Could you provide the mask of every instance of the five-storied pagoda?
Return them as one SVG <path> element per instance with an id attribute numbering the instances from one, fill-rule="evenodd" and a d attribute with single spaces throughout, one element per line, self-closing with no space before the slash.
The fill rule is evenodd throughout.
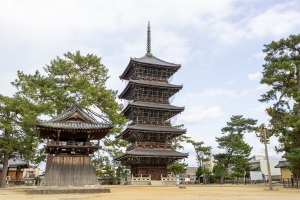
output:
<path id="1" fill-rule="evenodd" d="M 42 186 L 74 186 L 95 185 L 99 184 L 92 165 L 90 155 L 101 148 L 99 141 L 109 133 L 113 127 L 112 124 L 108 123 L 98 122 L 93 115 L 84 109 L 76 102 L 72 107 L 48 121 L 38 121 L 36 124 L 38 137 L 47 140 L 45 147 L 45 151 L 48 155 L 46 167 L 45 176 L 41 183 Z"/>
<path id="2" fill-rule="evenodd" d="M 122 112 L 129 120 L 129 125 L 121 134 L 117 136 L 131 143 L 127 148 L 125 153 L 115 158 L 116 161 L 120 161 L 123 164 L 131 167 L 131 172 L 132 176 L 137 176 L 150 175 L 152 180 L 158 180 L 162 176 L 167 176 L 167 166 L 173 163 L 177 160 L 188 157 L 188 153 L 181 153 L 174 150 L 169 142 L 170 140 L 179 136 L 185 134 L 186 130 L 176 128 L 171 126 L 171 118 L 182 112 L 185 108 L 170 105 L 170 98 L 182 88 L 182 85 L 174 85 L 169 83 L 172 76 L 181 66 L 180 64 L 169 63 L 155 57 L 151 52 L 151 37 L 150 24 L 148 21 L 147 42 L 147 51 L 146 55 L 140 58 L 131 58 L 127 67 L 120 78 L 129 82 L 123 91 L 119 96 L 119 98 L 127 100 L 128 104 Z"/>

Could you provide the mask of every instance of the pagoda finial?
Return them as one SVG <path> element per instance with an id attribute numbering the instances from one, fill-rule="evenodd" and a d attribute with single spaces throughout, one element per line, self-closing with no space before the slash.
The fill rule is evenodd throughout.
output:
<path id="1" fill-rule="evenodd" d="M 151 32 L 150 25 L 150 21 L 148 21 L 148 25 L 147 36 L 147 51 L 146 55 L 148 56 L 152 56 L 151 49 Z"/>

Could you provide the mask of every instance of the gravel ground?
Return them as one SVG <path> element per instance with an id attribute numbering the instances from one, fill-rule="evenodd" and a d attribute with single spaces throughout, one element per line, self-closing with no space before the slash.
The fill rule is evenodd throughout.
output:
<path id="1" fill-rule="evenodd" d="M 236 199 L 243 200 L 261 200 L 259 199 L 268 200 L 279 199 L 296 200 L 300 200 L 300 189 L 283 188 L 282 186 L 275 186 L 273 191 L 268 190 L 268 186 L 258 185 L 193 185 L 186 185 L 186 189 L 181 189 L 176 186 L 109 186 L 106 187 L 111 189 L 111 193 L 85 194 L 76 194 L 32 195 L 27 195 L 25 191 L 33 187 L 23 186 L 0 189 L 0 200 L 97 200 L 139 200 L 149 200 L 147 199 L 156 200 L 193 200 L 197 199 L 206 200 Z"/>

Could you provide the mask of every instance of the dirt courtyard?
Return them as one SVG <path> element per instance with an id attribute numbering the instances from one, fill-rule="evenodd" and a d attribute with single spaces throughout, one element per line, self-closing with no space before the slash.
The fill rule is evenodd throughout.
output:
<path id="1" fill-rule="evenodd" d="M 257 200 L 263 199 L 264 200 L 282 199 L 293 200 L 300 200 L 300 189 L 283 188 L 282 186 L 275 186 L 273 191 L 268 190 L 268 186 L 258 185 L 205 185 L 187 185 L 185 189 L 180 189 L 176 186 L 162 186 L 164 187 L 153 186 L 105 186 L 111 189 L 111 193 L 85 194 L 81 194 L 37 195 L 27 195 L 25 191 L 33 187 L 24 186 L 18 187 L 12 187 L 4 189 L 0 189 L 0 200 L 73 200 L 125 200 L 161 200 L 193 200 L 197 199 L 202 200 L 206 199 L 213 200 L 226 199 Z"/>

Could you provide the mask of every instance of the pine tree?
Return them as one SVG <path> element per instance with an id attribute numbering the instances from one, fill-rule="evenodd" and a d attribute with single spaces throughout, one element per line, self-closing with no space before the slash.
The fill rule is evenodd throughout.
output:
<path id="1" fill-rule="evenodd" d="M 267 111 L 271 118 L 269 125 L 271 129 L 270 131 L 273 135 L 278 136 L 280 145 L 276 148 L 278 152 L 285 152 L 286 155 L 293 154 L 285 158 L 293 165 L 300 162 L 300 157 L 298 156 L 299 161 L 294 155 L 300 145 L 300 35 L 291 35 L 286 39 L 282 39 L 277 42 L 274 41 L 269 44 L 263 46 L 266 48 L 262 51 L 266 54 L 265 60 L 266 62 L 263 66 L 263 76 L 260 82 L 269 86 L 271 89 L 261 96 L 262 98 L 258 101 L 269 103 L 273 103 L 272 107 L 268 108 Z M 298 164 L 298 169 L 294 168 L 291 170 L 295 173 L 299 173 L 300 168 Z"/>
<path id="2" fill-rule="evenodd" d="M 232 116 L 230 122 L 227 122 L 227 126 L 221 129 L 222 134 L 228 134 L 221 137 L 216 137 L 216 142 L 218 142 L 218 148 L 226 150 L 225 152 L 214 155 L 214 159 L 218 161 L 218 162 L 222 167 L 222 172 L 220 180 L 220 183 L 223 184 L 225 175 L 227 170 L 230 165 L 234 166 L 236 172 L 240 171 L 241 166 L 243 169 L 247 166 L 249 166 L 249 162 L 251 158 L 249 158 L 252 149 L 244 140 L 244 134 L 248 132 L 257 131 L 257 127 L 255 126 L 258 121 L 250 118 L 246 119 L 241 114 L 236 116 Z"/>
<path id="3" fill-rule="evenodd" d="M 80 50 L 75 53 L 66 52 L 63 56 L 63 58 L 58 57 L 50 62 L 44 69 L 46 75 L 43 75 L 41 72 L 37 71 L 33 75 L 18 71 L 18 78 L 12 83 L 18 90 L 17 94 L 33 102 L 38 106 L 43 114 L 58 115 L 64 110 L 69 108 L 76 101 L 83 107 L 103 120 L 106 121 L 110 120 L 115 126 L 111 133 L 113 134 L 121 131 L 126 121 L 125 117 L 121 115 L 122 105 L 116 102 L 116 98 L 117 92 L 106 88 L 106 82 L 109 77 L 108 74 L 108 69 L 101 63 L 101 59 L 95 55 L 91 54 L 87 54 L 86 56 L 81 55 Z M 125 146 L 124 142 L 116 141 L 110 137 L 105 137 L 105 145 L 116 145 Z"/>

